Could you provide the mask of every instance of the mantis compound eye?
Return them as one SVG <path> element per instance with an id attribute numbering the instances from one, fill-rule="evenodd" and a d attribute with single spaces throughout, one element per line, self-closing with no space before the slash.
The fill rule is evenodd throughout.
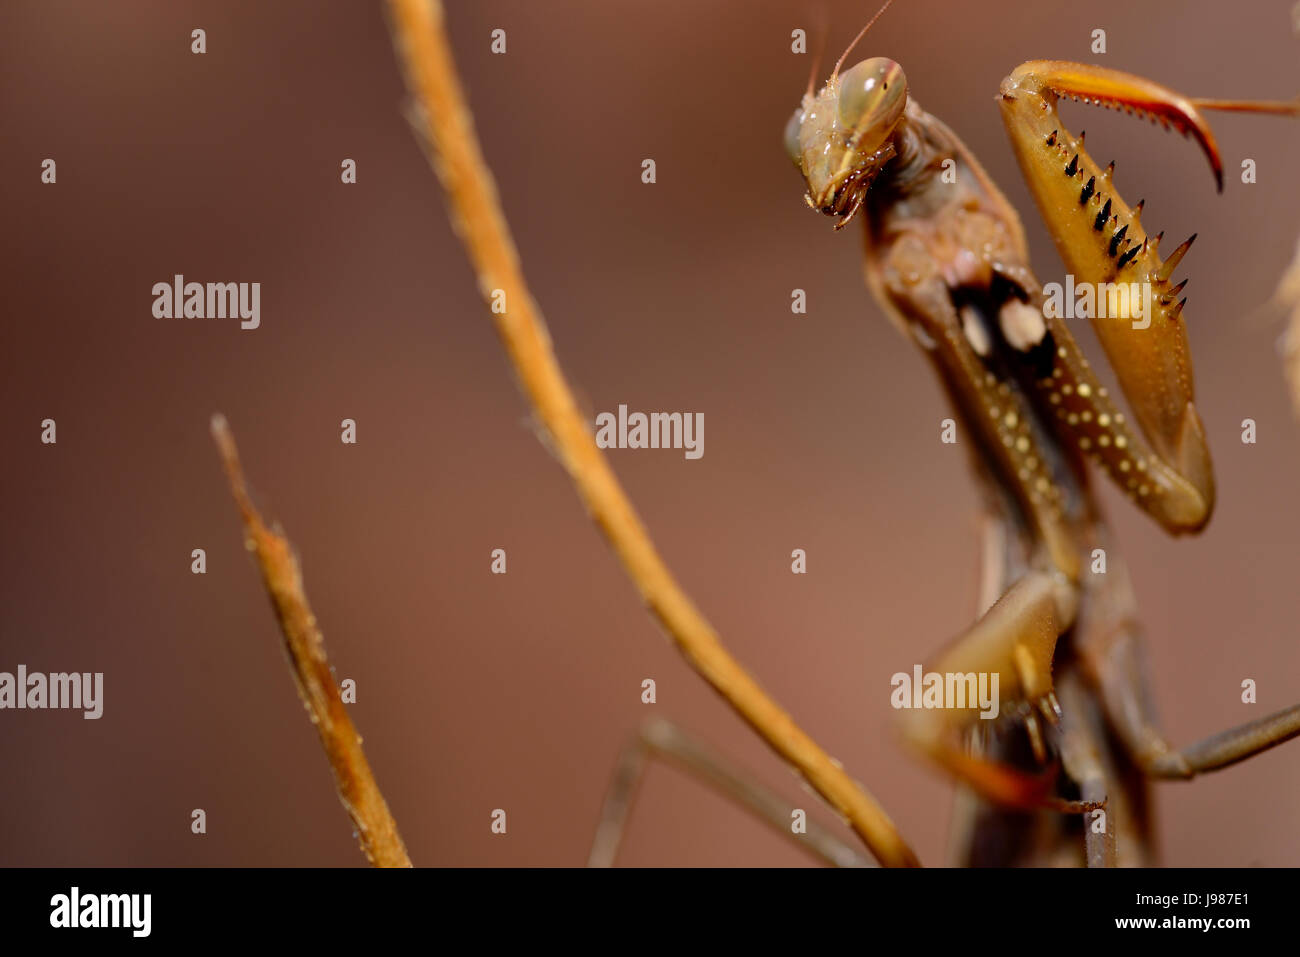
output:
<path id="1" fill-rule="evenodd" d="M 899 121 L 906 105 L 906 78 L 899 64 L 887 58 L 879 57 L 861 61 L 841 76 L 838 100 L 838 113 L 840 125 L 852 131 L 855 141 L 874 134 L 883 140 Z"/>
<path id="2" fill-rule="evenodd" d="M 799 135 L 805 113 L 802 107 L 796 109 L 785 127 L 783 139 L 785 150 L 796 167 L 802 170 L 801 149 Z"/>

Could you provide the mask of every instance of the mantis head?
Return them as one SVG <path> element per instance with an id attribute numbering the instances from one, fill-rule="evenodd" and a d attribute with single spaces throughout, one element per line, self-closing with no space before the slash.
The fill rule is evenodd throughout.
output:
<path id="1" fill-rule="evenodd" d="M 896 154 L 895 133 L 904 115 L 907 99 L 907 81 L 899 64 L 884 57 L 864 59 L 839 77 L 833 76 L 818 94 L 807 94 L 785 129 L 786 150 L 804 177 L 808 185 L 807 204 L 840 220 L 835 226 L 840 229 L 856 213 L 877 174 Z"/>
<path id="2" fill-rule="evenodd" d="M 839 70 L 849 53 L 889 5 L 890 0 L 870 20 L 838 60 L 828 82 L 814 95 L 810 78 L 808 91 L 787 125 L 784 136 L 786 151 L 807 182 L 807 205 L 837 219 L 836 228 L 842 228 L 859 209 L 875 177 L 896 154 L 895 135 L 907 105 L 907 80 L 898 62 L 878 56 L 861 61 L 841 75 Z"/>

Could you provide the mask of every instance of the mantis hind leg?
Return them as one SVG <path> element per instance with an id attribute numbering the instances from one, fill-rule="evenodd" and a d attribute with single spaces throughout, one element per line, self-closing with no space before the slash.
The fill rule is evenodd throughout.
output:
<path id="1" fill-rule="evenodd" d="M 1160 730 L 1147 687 L 1145 662 L 1139 629 L 1133 613 L 1134 605 L 1125 570 L 1113 562 L 1104 585 L 1094 597 L 1094 606 L 1101 610 L 1082 633 L 1078 646 L 1083 665 L 1121 742 L 1143 772 L 1152 779 L 1186 779 L 1235 764 L 1300 735 L 1300 704 L 1206 738 L 1182 749 L 1172 746 Z"/>
<path id="2" fill-rule="evenodd" d="M 1102 659 L 1094 665 L 1105 708 L 1127 748 L 1148 776 L 1158 779 L 1186 779 L 1235 764 L 1300 735 L 1300 704 L 1213 735 L 1181 749 L 1173 747 L 1160 731 L 1144 687 L 1137 628 L 1129 627 L 1118 631 L 1109 642 Z"/>
<path id="3" fill-rule="evenodd" d="M 796 832 L 792 827 L 792 814 L 796 809 L 784 799 L 758 782 L 749 774 L 736 768 L 710 748 L 667 720 L 653 719 L 645 723 L 620 755 L 605 800 L 588 862 L 589 867 L 608 867 L 613 865 L 623 838 L 638 788 L 650 760 L 659 759 L 674 766 L 735 802 L 775 830 L 827 864 L 844 867 L 872 867 L 875 862 L 863 856 L 811 819 L 806 819 L 806 832 Z"/>

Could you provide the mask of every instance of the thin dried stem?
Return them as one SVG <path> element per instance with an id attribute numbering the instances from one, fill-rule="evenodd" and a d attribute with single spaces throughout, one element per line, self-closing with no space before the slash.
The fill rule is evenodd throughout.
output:
<path id="1" fill-rule="evenodd" d="M 473 263 L 485 301 L 497 290 L 504 292 L 506 309 L 491 316 L 525 392 L 586 507 L 619 558 L 651 612 L 694 667 L 768 743 L 805 778 L 856 831 L 883 865 L 916 865 L 917 859 L 878 804 L 773 700 L 724 648 L 717 634 L 674 579 L 598 447 L 555 358 L 541 314 L 528 289 L 467 109 L 444 29 L 442 5 L 434 0 L 390 0 L 389 9 L 396 45 L 408 85 L 429 124 L 433 164 L 447 195 L 452 222 Z"/>
<path id="2" fill-rule="evenodd" d="M 284 643 L 299 694 L 317 731 L 334 775 L 339 796 L 352 822 L 362 849 L 371 864 L 377 867 L 412 867 L 395 821 L 382 795 L 361 747 L 361 738 L 347 713 L 325 652 L 322 635 L 306 599 L 299 565 L 287 538 L 269 529 L 249 498 L 234 439 L 223 416 L 213 416 L 211 427 L 246 533 L 246 545 L 255 556 L 282 631 Z"/>

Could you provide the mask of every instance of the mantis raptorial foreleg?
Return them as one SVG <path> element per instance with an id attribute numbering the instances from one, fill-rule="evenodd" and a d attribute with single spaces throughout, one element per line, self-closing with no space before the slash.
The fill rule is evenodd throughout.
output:
<path id="1" fill-rule="evenodd" d="M 617 855 L 638 786 L 651 759 L 660 759 L 674 765 L 744 808 L 773 829 L 830 865 L 845 867 L 869 867 L 875 865 L 811 819 L 805 819 L 806 830 L 797 831 L 792 827 L 794 807 L 746 773 L 732 766 L 718 754 L 667 720 L 653 719 L 645 723 L 620 756 L 609 787 L 588 862 L 591 867 L 611 867 Z"/>
<path id="2" fill-rule="evenodd" d="M 991 609 L 934 661 L 924 666 L 924 672 L 942 675 L 996 675 L 998 679 L 998 709 L 1012 711 L 1029 729 L 1037 753 L 1045 759 L 1038 710 L 1043 720 L 1054 725 L 1058 720 L 1052 682 L 1052 661 L 1058 637 L 1071 624 L 1069 598 L 1062 602 L 1058 580 L 1039 572 L 1029 572 L 1015 582 Z M 1068 807 L 1055 798 L 1056 770 L 1034 774 L 972 754 L 963 741 L 964 732 L 980 720 L 978 703 L 968 701 L 957 707 L 948 701 L 943 709 L 906 711 L 902 730 L 909 741 L 985 798 L 1013 808 Z"/>
<path id="3" fill-rule="evenodd" d="M 1058 637 L 1073 625 L 1079 599 L 1071 579 L 1077 574 L 1078 558 L 1049 488 L 1045 493 L 1030 485 L 1022 494 L 1043 545 L 1032 569 L 1024 571 L 970 629 L 924 670 L 944 674 L 998 674 L 1000 705 L 1016 708 L 1029 701 L 1051 723 L 1057 718 L 1052 688 L 1052 661 Z M 1034 468 L 1036 444 L 1024 429 L 1031 416 L 1024 399 L 985 371 L 967 323 L 956 307 L 957 295 L 950 277 L 965 266 L 955 258 L 950 261 L 906 238 L 894 244 L 882 259 L 868 261 L 868 280 L 894 313 L 896 321 L 927 350 L 955 404 L 989 410 L 970 425 L 974 439 L 998 467 L 1013 474 Z M 1056 770 L 1036 775 L 971 754 L 963 741 L 964 730 L 979 720 L 971 708 L 908 712 L 903 731 L 910 742 L 986 799 L 1013 807 L 1071 807 L 1055 797 Z M 1039 721 L 1028 709 L 1026 721 L 1037 752 L 1043 753 Z M 990 227 L 986 222 L 968 216 L 959 228 L 967 233 Z M 1014 261 L 1014 243 L 1006 242 L 1007 261 Z"/>
<path id="4" fill-rule="evenodd" d="M 1131 210 L 1112 185 L 1113 163 L 1102 170 L 1084 149 L 1084 138 L 1066 131 L 1057 112 L 1058 99 L 1067 97 L 1143 115 L 1193 137 L 1208 158 L 1221 191 L 1223 172 L 1217 143 L 1200 109 L 1296 115 L 1297 103 L 1193 100 L 1150 80 L 1111 69 L 1062 61 L 1040 60 L 1023 63 L 1003 81 L 998 102 L 1020 166 L 1073 280 L 1099 290 L 1090 319 L 1140 427 L 1140 437 L 1129 429 L 1076 350 L 1062 344 L 1058 362 L 1038 383 L 1077 443 L 1123 490 L 1171 532 L 1197 531 L 1209 518 L 1214 502 L 1213 473 L 1204 428 L 1194 406 L 1194 389 L 1181 283 L 1173 284 L 1173 274 L 1195 235 L 1163 260 L 1158 254 L 1159 236 L 1148 238 L 1141 222 L 1142 203 Z M 1102 301 L 1102 289 L 1113 297 L 1110 311 Z"/>

